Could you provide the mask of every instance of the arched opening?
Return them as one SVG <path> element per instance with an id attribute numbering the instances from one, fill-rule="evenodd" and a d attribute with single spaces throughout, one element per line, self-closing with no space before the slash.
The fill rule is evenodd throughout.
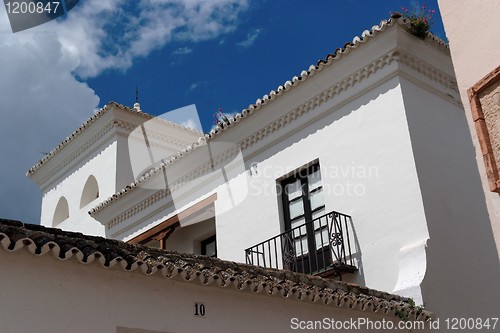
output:
<path id="1" fill-rule="evenodd" d="M 53 226 L 57 225 L 68 218 L 69 218 L 69 208 L 68 203 L 65 197 L 61 197 L 56 207 L 53 219 Z"/>
<path id="2" fill-rule="evenodd" d="M 95 177 L 91 175 L 88 178 L 83 189 L 82 195 L 81 197 L 80 208 L 84 207 L 85 206 L 99 197 L 99 189 L 97 181 Z"/>

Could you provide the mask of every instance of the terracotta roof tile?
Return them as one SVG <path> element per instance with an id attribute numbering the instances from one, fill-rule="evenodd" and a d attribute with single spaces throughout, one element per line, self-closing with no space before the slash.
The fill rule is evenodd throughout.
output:
<path id="1" fill-rule="evenodd" d="M 73 258 L 82 263 L 96 262 L 104 267 L 122 267 L 123 271 L 139 270 L 149 276 L 157 274 L 169 279 L 175 279 L 187 281 L 196 281 L 204 285 L 217 285 L 223 287 L 231 286 L 237 290 L 249 290 L 253 292 L 271 295 L 280 295 L 285 298 L 300 300 L 340 307 L 346 307 L 363 311 L 375 312 L 390 315 L 402 314 L 413 320 L 430 320 L 433 313 L 416 309 L 406 298 L 356 285 L 283 270 L 269 269 L 202 256 L 168 251 L 72 232 L 63 231 L 59 229 L 27 224 L 17 221 L 0 219 L 0 247 L 9 252 L 14 252 L 23 248 L 38 256 L 50 253 L 63 261 Z"/>

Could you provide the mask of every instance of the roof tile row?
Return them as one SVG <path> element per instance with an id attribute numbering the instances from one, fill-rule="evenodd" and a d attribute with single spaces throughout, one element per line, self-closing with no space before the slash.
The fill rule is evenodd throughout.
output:
<path id="1" fill-rule="evenodd" d="M 280 295 L 285 298 L 294 299 L 397 316 L 404 315 L 411 319 L 428 320 L 433 316 L 430 312 L 415 308 L 408 299 L 402 297 L 356 285 L 321 278 L 283 270 L 269 269 L 202 256 L 173 252 L 92 236 L 36 225 L 24 224 L 18 221 L 0 219 L 0 247 L 9 252 L 15 252 L 25 247 L 30 253 L 39 256 L 51 253 L 61 260 L 75 259 L 82 264 L 96 262 L 105 267 L 121 267 L 125 272 L 138 270 L 149 276 L 157 274 L 169 279 L 177 279 L 187 281 L 196 281 L 204 285 L 231 286 L 237 290 L 245 290 L 270 295 Z"/>

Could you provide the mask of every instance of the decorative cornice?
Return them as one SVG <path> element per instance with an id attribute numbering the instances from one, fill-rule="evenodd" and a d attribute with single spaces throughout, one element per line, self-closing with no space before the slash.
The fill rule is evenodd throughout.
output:
<path id="1" fill-rule="evenodd" d="M 192 143 L 192 141 L 187 141 L 167 135 L 163 132 L 153 130 L 148 127 L 147 133 L 150 138 L 154 138 L 167 143 L 171 144 L 175 146 L 180 150 L 184 149 Z M 139 126 L 135 124 L 120 120 L 115 120 L 113 123 L 116 127 L 121 128 L 129 132 L 131 132 Z M 198 133 L 199 137 L 203 136 L 203 133 Z M 152 118 L 155 119 L 161 119 L 159 118 Z"/>
<path id="2" fill-rule="evenodd" d="M 55 175 L 65 168 L 71 163 L 86 152 L 98 141 L 111 131 L 115 127 L 115 123 L 109 123 L 101 129 L 94 135 L 87 140 L 74 151 L 64 159 L 61 161 L 45 175 L 39 179 L 40 184 L 44 184 L 51 180 Z"/>
<path id="3" fill-rule="evenodd" d="M 45 175 L 39 179 L 40 184 L 45 184 L 55 177 L 60 171 L 66 168 L 71 163 L 87 152 L 92 146 L 115 128 L 123 129 L 130 132 L 137 128 L 138 125 L 121 120 L 115 120 L 107 124 L 94 135 L 88 139 L 74 151 L 64 159 L 61 161 Z M 192 142 L 190 142 L 175 138 L 156 131 L 147 131 L 151 136 L 164 142 L 174 145 L 178 150 L 182 150 Z"/>
<path id="4" fill-rule="evenodd" d="M 195 135 L 202 136 L 202 132 L 189 128 L 183 126 L 164 119 L 156 118 L 153 116 L 143 112 L 120 104 L 115 102 L 110 102 L 102 108 L 88 119 L 76 130 L 73 133 L 60 143 L 32 167 L 28 171 L 26 175 L 30 177 L 36 173 L 41 167 L 55 156 L 66 147 L 69 143 L 73 141 L 90 127 L 94 123 L 106 113 L 113 108 L 113 107 L 131 114 L 137 115 L 147 120 L 153 119 L 160 119 L 164 123 L 170 126 L 178 128 Z"/>
<path id="5" fill-rule="evenodd" d="M 398 61 L 430 79 L 453 91 L 458 92 L 458 86 L 456 80 L 453 76 L 447 74 L 439 69 L 416 57 L 407 53 L 400 51 Z"/>
<path id="6" fill-rule="evenodd" d="M 245 150 L 271 134 L 288 125 L 338 95 L 342 92 L 352 87 L 380 69 L 390 64 L 395 60 L 397 60 L 399 52 L 397 51 L 392 51 L 373 61 L 373 62 L 334 85 L 328 88 L 273 122 L 263 127 L 238 143 L 242 150 Z"/>
<path id="7" fill-rule="evenodd" d="M 143 211 L 157 202 L 166 197 L 171 193 L 169 189 L 162 189 L 164 190 L 159 190 L 145 199 L 139 203 L 126 210 L 120 214 L 109 221 L 106 226 L 108 230 L 127 220 L 131 217 Z"/>
<path id="8" fill-rule="evenodd" d="M 110 102 L 102 108 L 96 113 L 87 120 L 77 129 L 69 136 L 60 143 L 31 168 L 27 171 L 27 176 L 32 176 L 39 168 L 52 158 L 67 145 L 76 138 L 113 107 L 116 107 L 125 111 L 133 113 L 144 117 L 147 119 L 153 118 L 153 116 L 147 114 L 127 107 L 115 102 Z"/>
<path id="9" fill-rule="evenodd" d="M 172 191 L 175 191 L 180 188 L 188 182 L 210 172 L 222 164 L 226 160 L 232 156 L 236 155 L 239 151 L 238 145 L 234 145 L 233 147 L 217 155 L 212 161 L 208 161 L 199 166 L 178 180 L 169 185 L 169 187 L 165 189 L 159 190 L 145 199 L 122 212 L 113 218 L 107 223 L 105 223 L 108 230 L 118 225 L 163 199 L 167 197 Z M 124 190 L 120 192 L 120 195 L 124 195 L 129 192 L 132 188 L 131 186 L 127 186 Z M 159 175 L 157 173 L 150 176 L 152 178 Z M 119 197 L 113 197 L 116 199 Z"/>

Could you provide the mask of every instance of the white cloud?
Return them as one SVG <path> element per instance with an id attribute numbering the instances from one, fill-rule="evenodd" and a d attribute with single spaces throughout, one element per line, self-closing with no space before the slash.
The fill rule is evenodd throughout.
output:
<path id="1" fill-rule="evenodd" d="M 184 55 L 192 53 L 193 50 L 191 48 L 187 47 L 182 47 L 180 48 L 179 48 L 172 53 L 175 55 Z"/>
<path id="2" fill-rule="evenodd" d="M 201 127 L 201 125 L 198 119 L 188 119 L 188 120 L 181 123 L 180 125 L 181 125 L 185 127 L 197 130 L 202 132 L 203 131 Z"/>
<path id="3" fill-rule="evenodd" d="M 85 78 L 95 76 L 106 69 L 128 69 L 135 58 L 147 56 L 151 51 L 162 47 L 172 41 L 189 41 L 194 42 L 210 39 L 232 31 L 236 28 L 240 14 L 248 8 L 247 0 L 142 0 L 131 2 L 112 0 L 105 1 L 97 0 L 89 0 L 81 3 L 72 10 L 65 21 L 47 25 L 59 35 L 66 52 L 77 56 L 80 61 L 76 73 Z"/>
<path id="4" fill-rule="evenodd" d="M 90 116 L 100 100 L 87 85 L 76 80 L 70 73 L 74 68 L 72 62 L 63 54 L 60 43 L 54 34 L 42 33 L 27 34 L 18 39 L 2 31 L 0 39 L 6 43 L 0 43 L 0 60 L 2 64 L 0 86 L 1 114 L 0 129 L 0 154 L 2 158 L 0 165 L 0 178 L 2 182 L 0 189 L 0 216 L 25 220 L 26 222 L 37 223 L 40 204 L 40 197 L 38 189 L 25 175 L 26 170 L 44 155 L 40 152 L 47 152 L 81 123 L 86 117 Z"/>
<path id="5" fill-rule="evenodd" d="M 233 31 L 237 25 L 239 14 L 248 7 L 247 0 L 140 0 L 132 2 L 115 0 L 88 0 L 75 7 L 65 20 L 53 21 L 35 28 L 14 34 L 11 32 L 6 13 L 0 5 L 0 99 L 2 120 L 0 124 L 0 154 L 2 162 L 0 166 L 0 217 L 21 219 L 30 223 L 37 223 L 39 217 L 40 195 L 34 184 L 25 177 L 26 170 L 59 142 L 76 128 L 95 111 L 99 103 L 99 97 L 82 79 L 96 76 L 108 69 L 127 70 L 138 57 L 143 57 L 173 41 L 195 42 L 215 37 Z"/>
<path id="6" fill-rule="evenodd" d="M 237 43 L 237 46 L 244 47 L 242 48 L 247 48 L 253 45 L 261 33 L 262 31 L 262 29 L 255 29 L 255 30 L 247 34 L 246 39 Z"/>

